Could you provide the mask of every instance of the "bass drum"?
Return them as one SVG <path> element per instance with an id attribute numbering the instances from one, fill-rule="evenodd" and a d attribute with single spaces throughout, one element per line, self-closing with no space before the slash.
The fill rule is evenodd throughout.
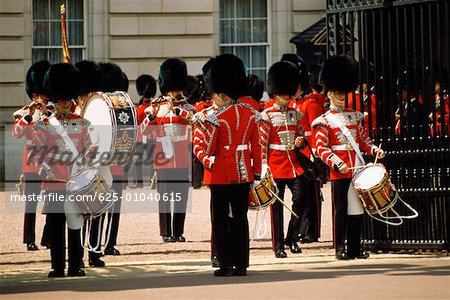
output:
<path id="1" fill-rule="evenodd" d="M 97 92 L 90 95 L 83 108 L 81 115 L 91 123 L 90 137 L 93 144 L 98 147 L 97 153 L 93 161 L 93 166 L 108 165 L 127 165 L 133 156 L 138 136 L 138 127 L 135 107 L 131 99 L 127 93 L 123 92 L 105 93 Z"/>

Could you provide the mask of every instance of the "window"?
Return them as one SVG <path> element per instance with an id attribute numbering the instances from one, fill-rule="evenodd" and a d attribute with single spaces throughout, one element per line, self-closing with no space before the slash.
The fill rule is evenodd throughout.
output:
<path id="1" fill-rule="evenodd" d="M 73 63 L 82 60 L 85 49 L 84 18 L 84 0 L 33 0 L 33 32 L 32 53 L 33 63 L 40 60 L 46 59 L 53 63 L 60 63 L 63 61 L 62 56 L 62 42 L 60 5 L 66 4 L 66 18 L 67 32 L 70 54 Z"/>
<path id="2" fill-rule="evenodd" d="M 220 0 L 220 49 L 221 53 L 230 53 L 234 54 L 242 59 L 246 65 L 250 74 L 254 74 L 262 78 L 266 83 L 266 77 L 268 61 L 268 49 L 269 45 L 268 40 L 267 0 Z"/>

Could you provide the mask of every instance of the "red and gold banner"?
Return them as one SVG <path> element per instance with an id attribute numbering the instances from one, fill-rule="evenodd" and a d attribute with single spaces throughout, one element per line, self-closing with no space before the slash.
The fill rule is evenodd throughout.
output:
<path id="1" fill-rule="evenodd" d="M 67 63 L 71 63 L 71 61 L 68 43 L 67 36 L 66 21 L 66 17 L 65 4 L 61 5 L 61 18 L 62 34 L 63 58 L 63 62 Z"/>

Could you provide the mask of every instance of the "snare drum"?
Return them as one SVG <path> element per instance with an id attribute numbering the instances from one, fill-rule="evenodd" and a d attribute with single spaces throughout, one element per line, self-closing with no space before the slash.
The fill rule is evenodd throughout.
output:
<path id="1" fill-rule="evenodd" d="M 123 92 L 105 93 L 97 92 L 90 95 L 83 108 L 81 115 L 91 123 L 92 127 L 90 134 L 91 140 L 94 145 L 98 147 L 97 155 L 93 160 L 94 166 L 105 165 L 127 165 L 132 158 L 137 140 L 138 136 L 138 128 L 135 107 L 131 99 L 127 93 Z"/>
<path id="2" fill-rule="evenodd" d="M 371 214 L 378 214 L 386 212 L 394 206 L 398 198 L 398 194 L 390 180 L 387 172 L 383 165 L 374 165 L 368 166 L 356 174 L 352 179 L 352 183 L 366 210 Z"/>
<path id="3" fill-rule="evenodd" d="M 96 217 L 107 211 L 113 205 L 112 193 L 110 190 L 108 185 L 96 168 L 87 168 L 77 173 L 66 185 L 66 192 L 68 196 L 73 199 L 83 215 L 87 216 Z"/>
<path id="4" fill-rule="evenodd" d="M 249 196 L 249 210 L 262 210 L 268 207 L 274 203 L 276 199 L 273 193 L 277 194 L 277 187 L 269 170 L 266 174 L 262 179 L 260 183 L 255 187 L 250 189 Z"/>

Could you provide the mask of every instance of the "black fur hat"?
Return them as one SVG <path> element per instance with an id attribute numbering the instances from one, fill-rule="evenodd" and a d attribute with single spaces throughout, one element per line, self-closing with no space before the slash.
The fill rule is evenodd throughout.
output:
<path id="1" fill-rule="evenodd" d="M 78 69 L 71 64 L 67 63 L 61 63 L 52 65 L 46 74 L 44 84 L 47 94 L 52 101 L 65 100 L 70 100 L 75 99 L 79 96 L 80 92 L 80 73 Z"/>
<path id="2" fill-rule="evenodd" d="M 187 68 L 186 63 L 182 60 L 178 58 L 169 58 L 162 63 L 159 70 L 158 81 L 160 90 L 162 94 L 172 91 L 181 91 L 185 88 L 187 80 Z"/>
<path id="3" fill-rule="evenodd" d="M 122 71 L 121 73 L 122 77 L 122 86 L 120 90 L 120 91 L 127 92 L 128 92 L 129 88 L 129 81 L 128 77 L 125 72 Z"/>
<path id="4" fill-rule="evenodd" d="M 44 89 L 44 81 L 45 75 L 51 65 L 47 60 L 43 60 L 33 64 L 28 70 L 26 76 L 26 92 L 31 101 L 32 99 L 32 94 L 35 93 L 47 95 Z"/>
<path id="5" fill-rule="evenodd" d="M 247 83 L 247 80 L 245 67 L 241 59 L 236 56 L 232 54 L 223 54 L 216 57 L 212 64 L 211 71 L 212 92 L 217 93 L 223 93 L 232 98 L 236 100 L 244 95 Z"/>
<path id="6" fill-rule="evenodd" d="M 155 96 L 156 92 L 156 80 L 150 75 L 144 74 L 139 76 L 136 80 L 136 88 L 139 96 L 143 96 L 148 98 L 153 97 Z"/>
<path id="7" fill-rule="evenodd" d="M 307 65 L 306 64 L 302 58 L 298 55 L 293 53 L 286 53 L 281 56 L 281 61 L 288 61 L 292 63 L 297 67 L 299 75 L 299 83 L 304 91 L 306 91 L 309 87 L 309 78 L 310 74 L 309 74 Z"/>
<path id="8" fill-rule="evenodd" d="M 358 84 L 358 68 L 357 64 L 355 60 L 349 57 L 345 56 L 335 56 L 326 60 L 323 64 L 320 77 L 326 89 L 331 91 L 335 91 L 348 93 L 353 91 L 357 88 Z"/>
<path id="9" fill-rule="evenodd" d="M 264 89 L 264 82 L 261 78 L 256 75 L 250 74 L 248 77 L 247 87 L 245 95 L 253 98 L 254 100 L 259 101 L 263 97 Z"/>
<path id="10" fill-rule="evenodd" d="M 80 95 L 89 94 L 87 93 L 93 92 L 100 91 L 101 87 L 101 82 L 102 78 L 100 69 L 98 65 L 92 61 L 85 60 L 78 62 L 74 65 L 79 69 L 81 77 Z"/>
<path id="11" fill-rule="evenodd" d="M 297 91 L 299 83 L 299 76 L 297 67 L 293 63 L 286 61 L 281 61 L 273 64 L 270 68 L 268 73 L 268 77 L 267 88 L 269 96 L 272 98 L 276 95 L 287 95 L 291 97 L 295 95 Z"/>
<path id="12" fill-rule="evenodd" d="M 123 77 L 121 68 L 117 65 L 113 63 L 100 63 L 99 66 L 101 71 L 102 79 L 101 87 L 101 91 L 106 93 L 108 92 L 123 91 Z"/>
<path id="13" fill-rule="evenodd" d="M 211 68 L 215 60 L 215 58 L 211 58 L 203 65 L 202 70 L 204 79 L 205 87 L 205 93 L 207 94 L 211 94 L 212 92 L 211 70 Z"/>
<path id="14" fill-rule="evenodd" d="M 184 96 L 188 97 L 188 102 L 192 104 L 199 101 L 201 96 L 202 96 L 204 83 L 202 74 L 201 77 L 188 75 L 190 76 L 187 77 L 187 82 L 185 87 L 183 91 Z"/>

